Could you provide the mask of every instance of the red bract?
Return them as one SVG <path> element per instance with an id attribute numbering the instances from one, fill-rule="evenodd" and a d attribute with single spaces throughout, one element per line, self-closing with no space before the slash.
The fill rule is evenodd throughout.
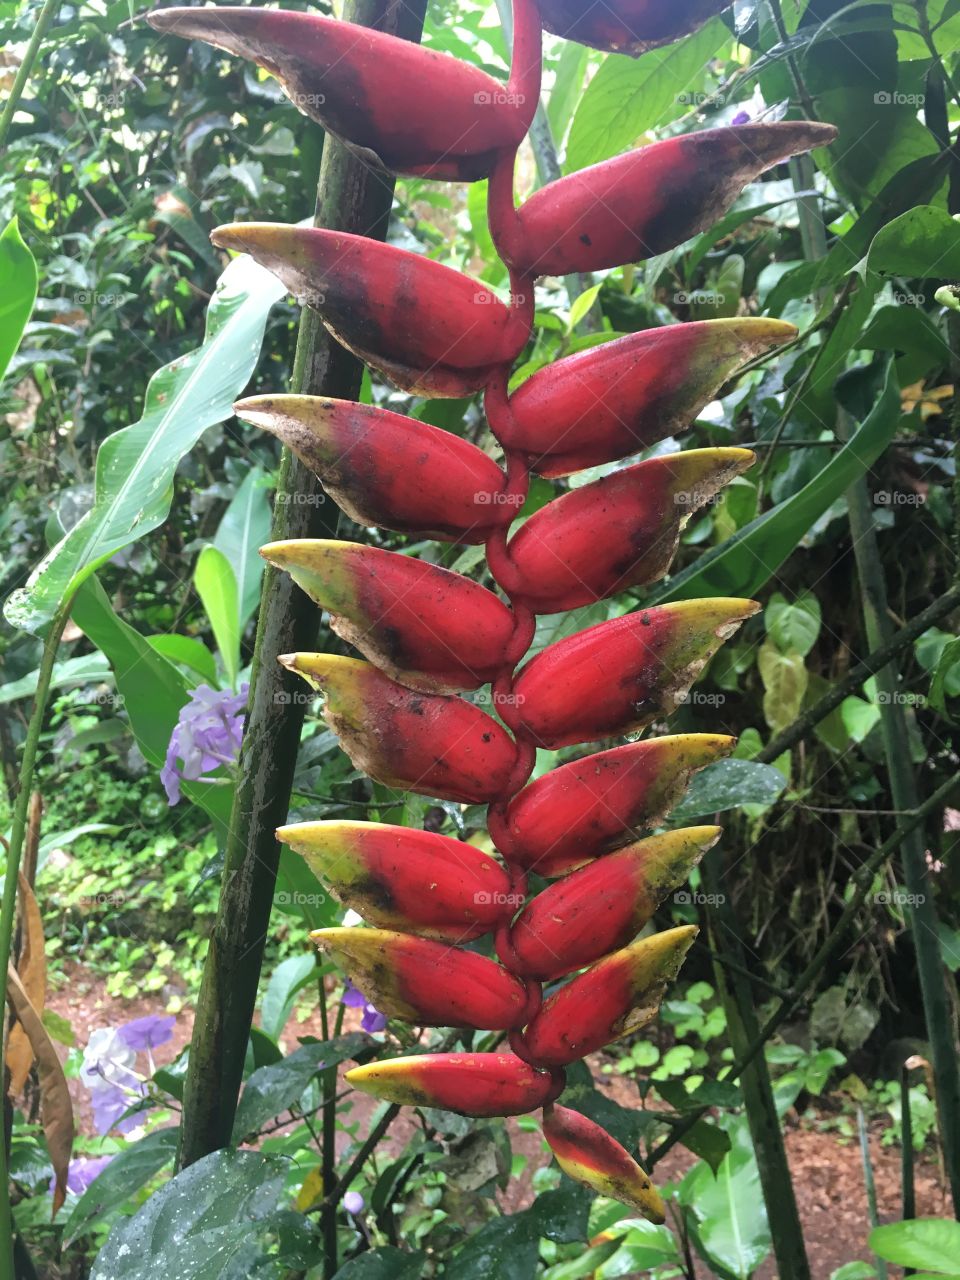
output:
<path id="1" fill-rule="evenodd" d="M 496 527 L 510 523 L 517 512 L 506 493 L 506 476 L 491 458 L 475 446 L 450 433 L 411 418 L 370 405 L 310 396 L 258 396 L 239 401 L 233 407 L 238 416 L 278 436 L 323 482 L 325 490 L 356 523 L 457 542 L 482 543 Z"/>
<path id="2" fill-rule="evenodd" d="M 393 36 L 316 14 L 259 8 L 166 8 L 147 15 L 154 29 L 205 42 L 254 61 L 277 77 L 294 106 L 366 156 L 393 171 L 435 178 L 473 180 L 486 176 L 498 152 L 518 145 L 526 134 L 536 106 L 536 98 L 522 92 L 522 86 L 505 85 L 469 64 Z"/>
<path id="3" fill-rule="evenodd" d="M 498 367 L 514 359 L 525 344 L 529 328 L 520 311 L 510 310 L 481 283 L 422 256 L 355 235 L 308 227 L 265 223 L 235 224 L 217 227 L 210 237 L 217 246 L 247 253 L 279 277 L 292 294 L 321 313 L 325 324 L 341 343 L 404 390 L 423 396 L 464 396 L 484 388 Z"/>
<path id="4" fill-rule="evenodd" d="M 532 375 L 510 398 L 510 413 L 493 426 L 504 448 L 521 455 L 531 468 L 543 476 L 563 476 L 581 469 L 621 459 L 686 428 L 742 363 L 796 336 L 795 326 L 778 320 L 739 318 L 674 325 L 640 332 L 572 355 Z"/>
<path id="5" fill-rule="evenodd" d="M 295 104 L 390 170 L 442 178 L 488 177 L 491 237 L 511 269 L 509 306 L 467 276 L 414 253 L 336 231 L 271 223 L 231 224 L 213 232 L 215 244 L 251 254 L 319 315 L 338 340 L 402 389 L 415 395 L 462 397 L 483 390 L 488 424 L 505 454 L 503 467 L 470 442 L 377 406 L 295 395 L 260 395 L 237 403 L 237 414 L 277 436 L 317 473 L 332 498 L 359 524 L 485 546 L 488 570 L 507 601 L 460 574 L 416 556 L 347 541 L 275 541 L 262 550 L 329 613 L 334 630 L 370 660 L 301 652 L 279 659 L 323 696 L 325 717 L 356 766 L 388 786 L 464 805 L 484 803 L 495 855 L 440 835 L 366 821 L 293 823 L 277 831 L 365 926 L 321 930 L 313 936 L 385 1013 L 411 1023 L 508 1032 L 512 1053 L 439 1053 L 370 1062 L 347 1073 L 349 1083 L 384 1100 L 485 1118 L 544 1108 L 544 1133 L 563 1170 L 588 1186 L 662 1222 L 663 1204 L 632 1156 L 587 1117 L 555 1104 L 565 1086 L 564 1067 L 648 1022 L 697 933 L 691 926 L 636 937 L 719 835 L 715 826 L 652 833 L 679 800 L 692 774 L 731 753 L 732 737 L 694 733 L 648 738 L 597 751 L 531 777 L 538 752 L 634 733 L 671 712 L 717 649 L 758 607 L 747 600 L 692 601 L 623 613 L 548 646 L 514 675 L 535 634 L 536 615 L 572 609 L 651 582 L 668 570 L 684 521 L 754 460 L 745 448 L 708 448 L 653 457 L 556 496 L 510 532 L 534 471 L 551 478 L 619 461 L 686 429 L 745 363 L 797 335 L 789 323 L 753 317 L 668 325 L 595 346 L 540 370 L 508 395 L 511 367 L 531 336 L 536 275 L 605 269 L 664 251 L 706 228 L 764 168 L 833 139 L 832 128 L 801 121 L 740 126 L 671 138 L 546 185 L 516 210 L 512 193 L 516 153 L 539 97 L 540 26 L 599 48 L 638 53 L 674 39 L 719 12 L 725 0 L 514 0 L 515 43 L 510 83 L 505 87 L 467 64 L 318 15 L 261 9 L 175 9 L 151 15 L 152 24 L 242 54 L 278 75 Z M 489 683 L 492 715 L 458 695 Z M 527 899 L 527 871 L 562 879 Z M 490 934 L 499 961 L 459 946 Z M 544 1000 L 541 983 L 567 979 Z"/>
<path id="6" fill-rule="evenodd" d="M 793 120 L 707 130 L 662 141 L 578 172 L 543 187 L 521 206 L 514 218 L 504 218 L 498 244 L 509 264 L 528 276 L 597 271 L 644 259 L 674 247 L 710 226 L 728 210 L 745 186 L 768 168 L 792 156 L 833 141 L 838 131 L 832 126 Z M 512 183 L 512 174 L 500 169 L 496 181 Z"/>

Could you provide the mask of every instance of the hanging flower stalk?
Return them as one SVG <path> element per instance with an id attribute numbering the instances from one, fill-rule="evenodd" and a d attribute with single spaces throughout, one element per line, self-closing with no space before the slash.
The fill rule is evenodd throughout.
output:
<path id="1" fill-rule="evenodd" d="M 485 804 L 496 857 L 441 835 L 378 823 L 329 821 L 283 826 L 278 833 L 370 927 L 322 929 L 313 936 L 381 1013 L 416 1024 L 507 1032 L 509 1052 L 425 1054 L 372 1063 L 346 1073 L 350 1083 L 382 1099 L 487 1117 L 543 1110 L 545 1138 L 569 1175 L 660 1222 L 663 1202 L 633 1157 L 589 1118 L 558 1105 L 567 1066 L 650 1021 L 697 931 L 684 926 L 635 940 L 665 896 L 683 882 L 720 829 L 699 827 L 645 836 L 675 804 L 694 771 L 730 752 L 734 740 L 714 733 L 642 739 L 587 755 L 529 782 L 537 752 L 632 734 L 674 709 L 709 658 L 758 606 L 747 599 L 710 599 L 645 609 L 583 630 L 523 663 L 539 615 L 577 608 L 658 579 L 669 567 L 683 522 L 754 460 L 747 449 L 713 448 L 655 457 L 558 496 L 510 533 L 533 473 L 552 478 L 623 459 L 684 428 L 746 360 L 795 336 L 791 324 L 752 317 L 700 322 L 637 333 L 561 360 L 509 392 L 510 372 L 531 334 L 537 276 L 607 269 L 664 251 L 712 224 L 763 169 L 832 139 L 833 127 L 801 121 L 739 125 L 659 142 L 549 184 L 516 209 L 512 185 L 516 155 L 540 96 L 541 26 L 598 48 L 637 52 L 679 38 L 724 6 L 716 0 L 626 0 L 590 7 L 573 0 L 514 0 L 514 50 L 508 86 L 455 59 L 320 15 L 260 9 L 167 9 L 151 15 L 152 25 L 247 56 L 275 74 L 299 108 L 382 167 L 400 174 L 465 181 L 489 178 L 488 218 L 496 247 L 511 271 L 509 305 L 467 276 L 412 253 L 353 235 L 281 224 L 230 224 L 212 233 L 217 246 L 249 253 L 321 316 L 336 338 L 396 386 L 418 396 L 463 397 L 482 390 L 488 423 L 504 454 L 502 467 L 475 446 L 430 425 L 377 407 L 307 396 L 261 395 L 237 403 L 237 415 L 277 436 L 319 475 L 330 494 L 357 523 L 452 542 L 484 544 L 489 573 L 504 597 L 439 566 L 373 547 L 332 540 L 268 544 L 261 554 L 293 576 L 364 659 L 300 652 L 280 659 L 324 696 L 326 718 L 356 766 L 386 785 L 464 804 Z M 484 934 L 494 935 L 496 961 L 461 947 Z M 498 719 L 462 697 L 487 685 Z M 554 882 L 528 901 L 530 871 Z"/>

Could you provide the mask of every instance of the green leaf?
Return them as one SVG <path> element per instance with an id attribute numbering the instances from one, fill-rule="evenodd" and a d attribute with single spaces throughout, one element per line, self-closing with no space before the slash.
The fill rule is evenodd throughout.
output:
<path id="1" fill-rule="evenodd" d="M 921 205 L 907 211 L 880 229 L 872 241 L 865 260 L 867 268 L 879 274 L 921 278 L 960 279 L 960 223 L 943 210 L 933 205 Z"/>
<path id="2" fill-rule="evenodd" d="M 939 656 L 931 681 L 928 700 L 931 706 L 947 718 L 952 719 L 947 708 L 946 700 L 955 685 L 958 663 L 960 663 L 960 638 L 953 638 L 946 643 Z"/>
<path id="3" fill-rule="evenodd" d="M 249 379 L 256 364 L 268 312 L 285 291 L 277 278 L 244 255 L 232 261 L 221 278 L 207 313 L 207 331 L 203 345 L 159 370 L 149 382 L 143 416 L 138 422 L 111 435 L 101 445 L 97 455 L 94 505 L 35 568 L 25 587 L 13 592 L 4 610 L 11 625 L 38 633 L 49 623 L 61 601 L 70 596 L 85 579 L 116 552 L 164 523 L 171 506 L 174 473 L 182 457 L 191 450 L 204 430 L 230 416 L 232 404 Z"/>
<path id="4" fill-rule="evenodd" d="M 880 712 L 877 706 L 858 697 L 850 696 L 841 703 L 839 711 L 843 725 L 850 739 L 858 744 L 864 740 L 880 720 Z"/>
<path id="5" fill-rule="evenodd" d="M 96 653 L 65 660 L 54 665 L 51 683 L 51 688 L 57 688 L 99 682 L 110 676 L 109 666 L 102 654 Z M 17 680 L 4 684 L 0 689 L 0 705 L 15 701 L 21 698 L 31 697 L 36 691 L 39 672 L 35 670 Z"/>
<path id="6" fill-rule="evenodd" d="M 740 1280 L 748 1280 L 768 1255 L 772 1243 L 757 1165 L 752 1150 L 736 1144 L 720 1165 L 715 1176 L 706 1165 L 697 1167 L 684 1181 L 682 1195 L 695 1221 L 694 1240 L 708 1264 Z"/>
<path id="7" fill-rule="evenodd" d="M 276 1275 L 276 1268 L 266 1273 L 261 1266 L 263 1255 L 258 1228 L 266 1228 L 282 1193 L 288 1172 L 288 1162 L 256 1153 L 226 1149 L 215 1152 L 188 1167 L 147 1200 L 134 1216 L 116 1224 L 94 1264 L 90 1280 L 156 1280 L 157 1275 L 183 1280 L 225 1280 L 229 1277 Z"/>
<path id="8" fill-rule="evenodd" d="M 19 344 L 36 299 L 38 279 L 37 267 L 33 255 L 21 236 L 17 218 L 13 217 L 0 234 L 0 378 L 1 380 Z"/>
<path id="9" fill-rule="evenodd" d="M 815 644 L 821 630 L 821 612 L 819 602 L 811 592 L 804 592 L 791 603 L 778 591 L 773 595 L 764 612 L 764 619 L 767 633 L 782 652 L 787 653 L 794 652 L 806 657 Z"/>
<path id="10" fill-rule="evenodd" d="M 539 1236 L 560 1243 L 572 1243 L 586 1241 L 588 1232 L 588 1221 L 590 1205 L 593 1197 L 589 1190 L 565 1177 L 557 1189 L 539 1193 L 529 1211 Z"/>
<path id="11" fill-rule="evenodd" d="M 278 1062 L 260 1068 L 252 1073 L 246 1083 L 237 1108 L 233 1131 L 233 1141 L 238 1143 L 257 1133 L 266 1123 L 296 1105 L 311 1081 L 321 1069 L 333 1067 L 348 1058 L 354 1057 L 371 1043 L 367 1037 L 357 1032 L 331 1040 L 306 1044 Z"/>
<path id="12" fill-rule="evenodd" d="M 118 694 L 127 713 L 136 740 L 147 762 L 157 768 L 163 766 L 170 737 L 176 725 L 180 709 L 189 699 L 191 685 L 183 674 L 134 629 L 116 615 L 99 581 L 91 577 L 81 587 L 75 598 L 71 616 L 93 643 L 105 653 L 113 668 Z M 213 820 L 221 838 L 226 835 L 232 804 L 232 787 L 212 783 L 184 782 L 181 787 L 186 796 L 203 807 Z"/>
<path id="13" fill-rule="evenodd" d="M 236 689 L 240 655 L 240 633 L 238 592 L 237 581 L 230 563 L 224 554 L 211 544 L 200 552 L 194 572 L 194 584 L 211 624 L 229 684 Z"/>
<path id="14" fill-rule="evenodd" d="M 783 653 L 767 639 L 758 651 L 758 667 L 764 687 L 763 709 L 766 722 L 774 733 L 780 733 L 793 722 L 799 713 L 806 692 L 808 675 L 802 657 L 799 653 Z"/>
<path id="15" fill-rule="evenodd" d="M 535 1220 L 528 1212 L 492 1219 L 468 1239 L 465 1245 L 459 1249 L 452 1260 L 451 1274 L 462 1280 L 528 1280 L 535 1274 L 538 1255 L 538 1237 L 535 1228 Z"/>
<path id="16" fill-rule="evenodd" d="M 152 1132 L 139 1141 L 124 1148 L 117 1154 L 81 1195 L 64 1227 L 64 1246 L 68 1245 L 80 1235 L 88 1234 L 93 1226 L 101 1222 L 114 1211 L 123 1205 L 161 1169 L 173 1160 L 176 1151 L 178 1134 L 175 1127 Z"/>
<path id="17" fill-rule="evenodd" d="M 687 110 L 703 80 L 705 67 L 721 45 L 730 41 L 730 33 L 719 18 L 715 18 L 694 34 L 668 47 L 655 49 L 634 59 L 612 54 L 606 58 L 584 92 L 572 123 L 565 167 L 570 172 L 607 159 L 633 146 L 642 135 L 652 128 L 665 126 Z"/>
<path id="18" fill-rule="evenodd" d="M 812 526 L 877 459 L 894 436 L 901 414 L 899 391 L 890 366 L 880 398 L 855 434 L 813 479 L 789 499 L 761 515 L 715 550 L 707 553 L 687 569 L 669 580 L 647 603 L 715 596 L 754 596 L 794 551 Z"/>
<path id="19" fill-rule="evenodd" d="M 682 1144 L 704 1161 L 709 1169 L 715 1174 L 731 1149 L 730 1137 L 722 1128 L 705 1120 L 699 1121 L 689 1129 L 681 1140 Z"/>
<path id="20" fill-rule="evenodd" d="M 960 1258 L 960 1223 L 950 1220 L 925 1218 L 885 1225 L 874 1229 L 869 1238 L 869 1247 L 881 1258 L 897 1265 L 955 1276 Z"/>
<path id="21" fill-rule="evenodd" d="M 737 808 L 745 804 L 769 805 L 774 803 L 786 785 L 783 775 L 772 766 L 752 761 L 733 758 L 710 764 L 695 775 L 683 800 L 670 813 L 670 825 L 680 825 L 690 819 Z"/>
<path id="22" fill-rule="evenodd" d="M 419 1280 L 427 1260 L 426 1254 L 418 1253 L 414 1254 L 388 1246 L 365 1252 L 351 1260 L 336 1272 L 334 1280 Z M 310 1280 L 316 1275 L 319 1280 L 320 1272 L 311 1271 Z"/>
<path id="23" fill-rule="evenodd" d="M 568 329 L 572 331 L 588 313 L 595 302 L 601 288 L 603 284 L 599 283 L 589 287 L 576 297 L 571 305 Z"/>
<path id="24" fill-rule="evenodd" d="M 876 1269 L 869 1264 L 861 1261 L 855 1261 L 843 1265 L 831 1273 L 830 1280 L 876 1280 L 877 1274 Z"/>
<path id="25" fill-rule="evenodd" d="M 213 655 L 204 643 L 196 638 L 171 634 L 163 634 L 146 637 L 147 641 L 155 651 L 171 661 L 186 667 L 199 676 L 202 680 L 215 687 L 217 683 L 216 663 Z"/>
<path id="26" fill-rule="evenodd" d="M 239 605 L 239 625 L 241 633 L 246 623 L 258 608 L 264 564 L 258 548 L 270 540 L 271 514 L 265 483 L 265 474 L 261 468 L 254 467 L 248 472 L 226 510 L 215 535 L 213 544 L 230 561 L 236 580 Z"/>
<path id="27" fill-rule="evenodd" d="M 278 1040 L 292 1011 L 296 995 L 318 972 L 315 956 L 309 954 L 299 954 L 290 957 L 277 965 L 272 974 L 261 1004 L 260 1017 L 261 1026 L 265 1033 L 274 1039 Z"/>

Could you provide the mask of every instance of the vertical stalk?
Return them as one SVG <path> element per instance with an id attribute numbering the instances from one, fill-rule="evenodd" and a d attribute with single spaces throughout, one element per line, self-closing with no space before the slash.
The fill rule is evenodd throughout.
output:
<path id="1" fill-rule="evenodd" d="M 2 901 L 0 905 L 0 1079 L 2 1079 L 6 1060 L 6 1016 L 7 976 L 12 947 L 19 873 L 31 799 L 33 775 L 57 651 L 68 616 L 71 601 L 67 598 L 60 606 L 52 621 L 44 643 L 36 691 L 23 749 L 10 839 L 6 860 Z M 14 1276 L 14 1233 L 10 1199 L 6 1132 L 0 1132 L 0 1275 Z"/>
<path id="2" fill-rule="evenodd" d="M 17 108 L 38 56 L 41 44 L 59 7 L 59 0 L 45 0 L 18 71 L 9 97 L 0 116 L 0 153 L 2 153 Z"/>
<path id="3" fill-rule="evenodd" d="M 746 1113 L 759 1171 L 780 1280 L 810 1280 L 810 1268 L 769 1072 L 762 1052 L 753 1057 L 740 1075 Z M 739 924 L 732 902 L 722 889 L 723 881 L 718 864 L 719 850 L 709 854 L 702 864 L 703 883 L 712 900 L 706 913 L 712 948 L 722 960 L 713 967 L 726 1015 L 730 1043 L 737 1060 L 742 1060 L 749 1045 L 756 1040 L 759 1030 L 750 983 L 743 975 L 749 971 L 740 938 Z M 737 968 L 724 966 L 722 959 L 728 956 Z"/>
<path id="4" fill-rule="evenodd" d="M 901 1113 L 901 1177 L 902 1199 L 902 1218 L 906 1221 L 916 1218 L 916 1209 L 913 1130 L 909 1080 L 910 1072 L 905 1061 L 901 1068 L 900 1085 Z"/>
<path id="5" fill-rule="evenodd" d="M 879 1224 L 875 1181 L 869 1147 L 869 1138 L 863 1108 L 858 1106 L 857 1111 L 859 1141 L 869 1221 L 872 1228 L 876 1228 Z M 885 1262 L 876 1255 L 875 1259 L 878 1276 L 883 1280 L 887 1280 L 889 1273 Z"/>
<path id="6" fill-rule="evenodd" d="M 310 648 L 315 643 L 318 611 L 289 576 L 268 565 L 264 576 L 252 673 L 249 711 L 226 850 L 219 906 L 201 983 L 185 1090 L 178 1165 L 183 1168 L 230 1141 L 279 864 L 279 848 L 273 832 L 286 818 L 304 711 L 298 680 L 275 661 L 280 654 Z M 383 240 L 386 235 L 395 182 L 328 135 L 325 141 L 314 224 Z M 328 335 L 316 312 L 305 308 L 301 317 L 291 391 L 356 400 L 362 380 L 363 365 Z M 271 540 L 332 536 L 338 513 L 324 496 L 318 479 L 284 448 Z M 427 0 L 348 0 L 344 18 L 418 42 Z"/>
<path id="7" fill-rule="evenodd" d="M 960 1059 L 953 1024 L 953 1012 L 943 972 L 935 906 L 925 859 L 926 839 L 922 826 L 908 833 L 902 844 L 902 865 L 908 896 L 907 913 L 916 956 L 926 1026 L 930 1042 L 945 1163 L 955 1212 L 960 1212 Z M 886 585 L 866 481 L 863 477 L 847 493 L 848 516 L 859 583 L 866 641 L 871 649 L 888 641 L 892 632 L 887 603 Z M 891 663 L 876 674 L 880 708 L 880 724 L 893 803 L 898 811 L 918 808 L 919 792 L 909 749 L 908 719 L 901 697 L 897 664 Z M 852 424 L 842 409 L 838 417 L 838 434 L 843 441 L 849 438 Z"/>

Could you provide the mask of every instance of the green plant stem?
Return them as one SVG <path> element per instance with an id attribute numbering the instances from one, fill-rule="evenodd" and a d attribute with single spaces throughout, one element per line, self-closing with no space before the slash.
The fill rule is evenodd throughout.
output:
<path id="1" fill-rule="evenodd" d="M 925 856 L 927 845 L 922 827 L 917 827 L 905 837 L 901 862 L 909 899 L 907 913 L 916 956 L 925 1019 L 930 1042 L 945 1163 L 956 1214 L 960 1212 L 960 1063 L 949 994 L 944 977 L 935 904 Z M 861 477 L 847 493 L 848 516 L 860 588 L 865 634 L 872 650 L 889 641 L 891 633 L 885 580 L 866 480 Z M 894 662 L 879 669 L 875 676 L 880 697 L 880 725 L 892 798 L 897 809 L 916 810 L 919 794 L 909 747 L 910 740 L 907 712 L 900 698 L 899 672 Z M 852 433 L 851 423 L 842 409 L 838 418 L 838 435 L 847 440 Z"/>
<path id="2" fill-rule="evenodd" d="M 33 785 L 33 776 L 56 656 L 64 628 L 69 616 L 70 598 L 61 604 L 51 623 L 44 643 L 33 706 L 25 737 L 11 831 L 6 857 L 2 903 L 0 907 L 0 1074 L 6 1061 L 6 1011 L 8 971 L 13 940 L 19 873 Z M 13 1275 L 14 1232 L 9 1193 L 9 1174 L 5 1131 L 0 1133 L 0 1275 Z"/>
<path id="3" fill-rule="evenodd" d="M 801 1223 L 768 1068 L 763 1055 L 757 1055 L 743 1070 L 741 1084 L 748 1123 L 756 1157 L 764 1201 L 766 1205 L 780 1280 L 809 1280 L 810 1272 Z M 708 856 L 702 865 L 704 885 L 714 904 L 707 907 L 707 920 L 713 950 L 723 956 L 730 955 L 739 969 L 745 969 L 745 957 L 739 924 L 732 901 L 724 891 L 719 859 L 722 849 Z M 732 967 L 715 964 L 714 971 L 726 1017 L 731 1045 L 735 1054 L 741 1055 L 758 1030 L 752 990 L 746 978 Z"/>
<path id="4" fill-rule="evenodd" d="M 0 153 L 2 153 L 15 114 L 39 53 L 40 46 L 51 24 L 59 6 L 59 0 L 45 0 L 18 71 L 9 97 L 0 116 Z"/>
<path id="5" fill-rule="evenodd" d="M 910 1073 L 905 1062 L 901 1067 L 900 1082 L 901 1116 L 901 1165 L 902 1217 L 904 1221 L 916 1218 L 916 1207 L 914 1165 L 914 1147 L 909 1078 Z"/>
<path id="6" fill-rule="evenodd" d="M 857 1107 L 858 1133 L 869 1220 L 871 1228 L 876 1228 L 879 1224 L 875 1181 L 869 1147 L 868 1133 L 863 1108 Z M 887 1280 L 889 1273 L 885 1262 L 876 1256 L 876 1267 L 878 1276 L 883 1280 Z"/>
<path id="7" fill-rule="evenodd" d="M 908 835 L 921 827 L 929 816 L 947 804 L 960 787 L 960 778 L 951 778 L 910 814 L 855 872 L 852 878 L 855 887 L 835 925 L 794 985 L 794 995 L 781 1003 L 723 1078 L 729 1081 L 736 1080 L 785 1021 L 796 1012 L 828 963 L 839 948 L 849 927 L 862 907 L 872 887 L 876 873 L 899 848 Z M 647 1162 L 651 1168 L 691 1130 L 711 1109 L 705 1106 L 696 1109 L 674 1124 L 671 1133 L 648 1155 Z"/>
<path id="8" fill-rule="evenodd" d="M 219 907 L 204 967 L 185 1087 L 179 1158 L 181 1168 L 230 1142 L 281 853 L 273 832 L 286 818 L 304 712 L 298 680 L 276 663 L 279 655 L 315 646 L 319 612 L 289 576 L 268 566 L 264 576 L 252 672 L 250 704 L 226 849 Z M 394 181 L 328 136 L 323 151 L 315 223 L 381 240 L 385 238 L 393 197 Z M 291 391 L 356 400 L 361 385 L 363 366 L 326 332 L 316 311 L 305 309 L 302 313 Z M 272 539 L 334 536 L 338 516 L 316 477 L 284 449 L 279 477 Z M 344 15 L 349 20 L 418 41 L 427 0 L 351 0 Z"/>
<path id="9" fill-rule="evenodd" d="M 759 762 L 770 763 L 808 735 L 814 727 L 840 705 L 846 697 L 861 687 L 864 682 L 879 671 L 930 627 L 960 605 L 960 584 L 952 587 L 854 667 L 812 706 L 798 716 L 790 726 L 772 739 L 768 745 L 755 757 Z"/>

